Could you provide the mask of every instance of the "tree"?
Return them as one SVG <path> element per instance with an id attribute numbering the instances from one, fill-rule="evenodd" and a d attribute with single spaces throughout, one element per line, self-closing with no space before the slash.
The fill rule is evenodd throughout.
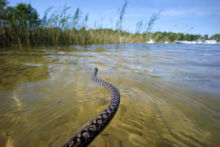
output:
<path id="1" fill-rule="evenodd" d="M 202 38 L 202 39 L 207 40 L 208 40 L 208 34 L 205 34 Z"/>
<path id="2" fill-rule="evenodd" d="M 191 41 L 193 40 L 193 35 L 191 34 L 185 34 L 184 36 L 184 40 Z"/>
<path id="3" fill-rule="evenodd" d="M 28 5 L 26 4 L 21 3 L 19 4 L 15 7 L 15 11 L 14 15 L 16 20 L 16 25 L 19 26 L 29 27 L 31 29 L 39 25 L 40 23 L 40 21 L 38 17 L 37 11 L 34 8 L 33 9 L 29 3 Z"/>
<path id="4" fill-rule="evenodd" d="M 31 31 L 38 27 L 40 24 L 40 20 L 38 17 L 37 11 L 33 8 L 32 8 L 30 4 L 25 4 L 21 3 L 14 7 L 5 7 L 4 18 L 4 23 L 2 23 L 3 30 L 6 30 L 4 31 L 8 33 L 5 35 L 9 37 L 5 40 L 8 41 L 13 40 L 13 41 L 17 40 L 17 42 L 21 47 L 21 43 L 29 44 L 30 42 L 30 35 Z"/>
<path id="5" fill-rule="evenodd" d="M 6 10 L 7 4 L 6 0 L 0 0 L 0 45 L 5 46 L 5 44 L 4 40 L 7 40 L 7 38 L 5 34 L 6 34 L 6 32 L 4 28 L 5 24 L 5 20 Z"/>
<path id="6" fill-rule="evenodd" d="M 2 17 L 4 13 L 5 9 L 7 6 L 7 1 L 5 0 L 0 0 L 0 16 Z"/>
<path id="7" fill-rule="evenodd" d="M 177 36 L 177 38 L 175 39 L 179 40 L 183 40 L 184 39 L 184 35 L 182 33 L 178 33 Z"/>
<path id="8" fill-rule="evenodd" d="M 220 34 L 215 34 L 209 38 L 214 39 L 219 41 L 220 39 Z"/>
<path id="9" fill-rule="evenodd" d="M 198 35 L 193 35 L 193 40 L 197 40 L 201 38 L 201 35 L 196 34 Z"/>
<path id="10" fill-rule="evenodd" d="M 176 40 L 176 34 L 174 33 L 169 32 L 168 35 L 168 37 L 169 41 L 174 42 L 172 41 Z"/>
<path id="11" fill-rule="evenodd" d="M 0 0 L 0 26 L 2 30 L 3 25 L 4 27 L 5 21 L 6 17 L 5 19 L 6 13 L 7 1 L 5 0 Z"/>

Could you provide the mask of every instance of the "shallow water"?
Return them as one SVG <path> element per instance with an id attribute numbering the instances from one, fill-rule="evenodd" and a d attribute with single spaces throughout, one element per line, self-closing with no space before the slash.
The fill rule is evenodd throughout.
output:
<path id="1" fill-rule="evenodd" d="M 110 101 L 110 95 L 108 91 L 92 82 L 91 75 L 95 67 L 99 68 L 98 76 L 103 79 L 112 83 L 120 90 L 121 96 L 121 102 L 118 111 L 113 119 L 107 127 L 90 145 L 91 147 L 100 146 L 124 146 L 124 147 L 135 146 L 220 146 L 220 128 L 220 45 L 193 45 L 157 44 L 153 45 L 139 44 L 121 44 L 123 45 L 83 46 L 59 47 L 46 47 L 30 49 L 14 49 L 0 50 L 0 146 L 5 146 L 9 147 L 18 146 L 61 146 L 79 131 L 87 124 L 107 107 Z"/>

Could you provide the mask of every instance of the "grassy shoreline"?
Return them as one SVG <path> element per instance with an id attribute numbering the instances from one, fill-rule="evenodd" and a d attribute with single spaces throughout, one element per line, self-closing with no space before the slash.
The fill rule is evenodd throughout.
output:
<path id="1" fill-rule="evenodd" d="M 198 34 L 188 34 L 168 32 L 151 32 L 153 26 L 155 22 L 158 18 L 159 14 L 155 14 L 150 18 L 149 22 L 138 21 L 136 27 L 136 32 L 134 33 L 127 32 L 122 29 L 122 24 L 127 4 L 126 0 L 125 3 L 121 9 L 119 15 L 119 19 L 116 23 L 116 29 L 109 29 L 101 27 L 92 29 L 88 27 L 87 23 L 88 21 L 88 15 L 83 16 L 81 11 L 78 7 L 73 15 L 68 14 L 69 7 L 65 7 L 59 11 L 55 11 L 51 12 L 51 8 L 48 8 L 45 12 L 43 18 L 40 19 L 36 10 L 29 4 L 25 4 L 21 3 L 14 7 L 7 6 L 7 0 L 0 0 L 0 48 L 11 47 L 17 47 L 21 48 L 24 47 L 47 46 L 70 45 L 77 45 L 100 44 L 108 44 L 115 43 L 113 44 L 126 43 L 145 43 L 151 40 L 157 43 L 172 43 L 176 40 L 183 41 L 181 40 L 194 41 L 200 39 L 205 39 L 205 40 L 213 38 L 220 39 L 220 34 L 216 34 L 210 37 L 207 35 L 202 36 Z M 144 28 L 143 24 L 147 24 Z"/>

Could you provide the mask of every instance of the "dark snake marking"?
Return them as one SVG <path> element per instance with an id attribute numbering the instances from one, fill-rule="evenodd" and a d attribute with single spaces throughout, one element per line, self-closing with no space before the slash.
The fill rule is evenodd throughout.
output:
<path id="1" fill-rule="evenodd" d="M 78 133 L 75 137 L 71 138 L 72 139 L 63 146 L 65 147 L 81 147 L 89 145 L 90 142 L 104 129 L 114 116 L 117 111 L 118 108 L 120 103 L 120 93 L 118 89 L 110 83 L 103 80 L 99 79 L 96 77 L 98 70 L 98 68 L 95 68 L 94 74 L 92 76 L 92 80 L 97 83 L 97 84 L 102 86 L 109 90 L 111 94 L 111 102 L 107 108 L 96 118 L 88 125 Z"/>

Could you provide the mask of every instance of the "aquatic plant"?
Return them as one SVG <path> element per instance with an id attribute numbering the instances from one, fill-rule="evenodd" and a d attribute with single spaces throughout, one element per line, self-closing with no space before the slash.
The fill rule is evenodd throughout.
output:
<path id="1" fill-rule="evenodd" d="M 17 47 L 24 47 L 44 45 L 61 45 L 84 44 L 95 44 L 118 43 L 142 43 L 147 41 L 151 39 L 157 42 L 173 42 L 176 40 L 186 40 L 190 41 L 200 39 L 208 39 L 207 35 L 205 36 L 189 34 L 166 32 L 152 32 L 153 27 L 156 22 L 159 18 L 160 12 L 152 15 L 149 21 L 144 22 L 143 20 L 139 20 L 136 25 L 136 33 L 129 33 L 123 30 L 122 25 L 126 11 L 127 5 L 127 1 L 125 0 L 123 5 L 119 12 L 119 18 L 116 23 L 116 27 L 114 31 L 114 29 L 104 28 L 101 23 L 98 27 L 93 28 L 89 28 L 88 25 L 89 15 L 84 13 L 78 8 L 73 12 L 75 13 L 70 13 L 70 7 L 66 6 L 60 9 L 55 10 L 51 7 L 45 10 L 43 17 L 40 19 L 36 10 L 29 4 L 25 4 L 21 3 L 14 7 L 7 6 L 7 0 L 0 0 L 0 47 L 16 46 Z M 219 39 L 219 34 L 215 34 L 209 38 L 215 38 Z"/>

